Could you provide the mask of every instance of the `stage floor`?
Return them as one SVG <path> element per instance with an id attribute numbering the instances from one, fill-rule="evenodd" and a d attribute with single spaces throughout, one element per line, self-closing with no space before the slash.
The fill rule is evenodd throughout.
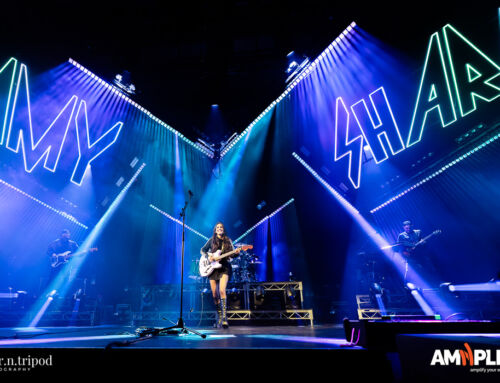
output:
<path id="1" fill-rule="evenodd" d="M 131 370 L 156 371 L 170 376 L 174 368 L 189 377 L 205 378 L 217 371 L 223 370 L 225 375 L 241 378 L 251 373 L 255 378 L 275 379 L 295 378 L 297 373 L 308 373 L 311 378 L 318 372 L 336 376 L 342 370 L 350 369 L 360 376 L 364 374 L 392 377 L 391 367 L 383 353 L 369 351 L 361 347 L 347 347 L 343 327 L 339 325 L 311 326 L 232 326 L 228 329 L 194 328 L 208 336 L 204 339 L 195 334 L 181 335 L 162 335 L 139 341 L 135 334 L 136 326 L 117 326 L 20 328 L 0 328 L 0 374 L 26 374 L 39 376 L 74 375 L 75 371 L 85 375 L 104 370 L 126 376 Z M 27 369 L 16 361 L 21 358 L 46 360 L 45 365 Z M 5 361 L 10 359 L 15 366 L 14 370 L 9 371 Z M 356 371 L 360 364 L 370 369 Z M 124 345 L 128 340 L 134 343 Z"/>
<path id="2" fill-rule="evenodd" d="M 192 329 L 207 335 L 205 339 L 193 333 L 178 335 L 160 335 L 130 344 L 127 348 L 180 349 L 304 349 L 337 349 L 344 348 L 347 344 L 344 335 L 344 331 L 341 325 L 311 326 L 232 326 L 228 329 L 198 328 Z M 0 348 L 24 347 L 33 348 L 104 348 L 114 342 L 124 342 L 138 340 L 135 331 L 138 327 L 124 326 L 96 326 L 92 327 L 55 327 L 33 328 L 0 328 Z M 347 347 L 352 350 L 361 350 L 361 347 Z"/>

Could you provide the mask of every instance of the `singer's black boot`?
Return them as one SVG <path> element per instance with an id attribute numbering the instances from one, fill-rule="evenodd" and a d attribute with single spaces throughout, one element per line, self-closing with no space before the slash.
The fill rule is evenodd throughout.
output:
<path id="1" fill-rule="evenodd" d="M 222 326 L 225 330 L 226 329 L 230 326 L 228 326 L 227 315 L 227 298 L 223 298 L 221 299 L 222 311 Z"/>
<path id="2" fill-rule="evenodd" d="M 215 303 L 216 311 L 216 320 L 213 326 L 215 328 L 221 328 L 222 324 L 222 314 L 220 301 Z"/>

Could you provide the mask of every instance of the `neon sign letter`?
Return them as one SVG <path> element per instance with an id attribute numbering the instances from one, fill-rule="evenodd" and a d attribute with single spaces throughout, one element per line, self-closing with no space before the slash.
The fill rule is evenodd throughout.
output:
<path id="1" fill-rule="evenodd" d="M 5 84 L 8 91 L 8 95 L 5 101 L 5 106 L 0 104 L 0 110 L 3 114 L 3 123 L 1 133 L 0 141 L 0 145 L 3 144 L 7 126 L 8 122 L 8 113 L 10 105 L 12 90 L 14 82 L 17 66 L 17 59 L 11 58 L 0 70 L 0 89 L 4 90 L 3 81 L 9 81 Z M 6 76 L 10 75 L 10 79 Z M 8 69 L 10 66 L 10 71 Z"/>
<path id="2" fill-rule="evenodd" d="M 51 124 L 45 131 L 40 138 L 36 139 L 32 124 L 28 82 L 27 79 L 27 69 L 25 65 L 21 63 L 10 119 L 6 142 L 6 147 L 18 154 L 20 146 L 22 152 L 25 170 L 30 173 L 45 157 L 44 166 L 47 170 L 55 172 L 58 163 L 74 109 L 76 105 L 77 97 L 73 96 L 59 113 Z M 16 112 L 20 103 L 23 113 Z M 20 88 L 26 92 L 18 92 Z M 15 115 L 21 117 L 14 120 Z"/>
<path id="3" fill-rule="evenodd" d="M 116 141 L 123 125 L 123 122 L 118 122 L 111 127 L 111 128 L 92 143 L 91 142 L 90 133 L 88 124 L 86 104 L 85 101 L 81 100 L 75 119 L 75 122 L 79 152 L 79 157 L 70 180 L 80 186 L 86 171 L 90 164 Z"/>
<path id="4" fill-rule="evenodd" d="M 348 110 L 344 103 L 343 99 L 340 96 L 336 101 L 335 139 L 335 143 L 334 158 L 336 162 L 345 156 L 348 156 L 349 163 L 348 176 L 350 181 L 354 186 L 355 188 L 359 188 L 360 183 L 361 167 L 362 154 L 364 139 L 358 124 L 354 124 L 350 122 L 350 115 Z"/>
<path id="5" fill-rule="evenodd" d="M 112 127 L 99 137 L 92 137 L 89 130 L 86 103 L 82 99 L 75 114 L 78 98 L 74 94 L 57 115 L 48 128 L 43 131 L 33 129 L 27 68 L 25 64 L 21 64 L 17 72 L 17 59 L 11 58 L 0 70 L 0 86 L 9 80 L 8 95 L 5 102 L 0 105 L 0 113 L 4 113 L 2 130 L 0 140 L 0 145 L 5 144 L 6 148 L 16 153 L 21 151 L 25 170 L 30 173 L 43 161 L 44 168 L 52 172 L 56 171 L 69 129 L 75 128 L 79 156 L 72 173 L 71 182 L 81 186 L 86 171 L 92 162 L 97 158 L 116 141 L 123 125 L 122 121 L 115 123 Z"/>
<path id="6" fill-rule="evenodd" d="M 388 158 L 388 156 L 382 137 L 384 137 L 390 148 L 392 155 L 394 155 L 405 149 L 404 144 L 385 92 L 384 88 L 380 87 L 369 95 L 370 101 L 374 113 L 370 113 L 364 98 L 351 106 L 353 114 L 373 154 L 376 163 L 380 163 Z"/>
<path id="7" fill-rule="evenodd" d="M 456 121 L 456 114 L 450 87 L 439 35 L 436 31 L 431 37 L 428 47 L 423 72 L 421 78 L 416 104 L 414 111 L 407 143 L 407 147 L 412 145 L 420 141 L 425 127 L 428 122 L 428 116 L 431 112 L 438 113 L 442 128 Z"/>
<path id="8" fill-rule="evenodd" d="M 476 110 L 476 99 L 480 99 L 487 102 L 491 102 L 500 96 L 500 82 L 498 76 L 500 76 L 500 67 L 462 35 L 450 25 L 446 25 L 443 29 L 447 52 L 459 107 L 461 112 L 462 117 Z M 492 82 L 496 80 L 496 85 Z"/>

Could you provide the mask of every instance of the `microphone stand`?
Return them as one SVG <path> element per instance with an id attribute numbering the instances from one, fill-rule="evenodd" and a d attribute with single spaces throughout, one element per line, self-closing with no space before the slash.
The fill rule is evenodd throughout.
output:
<path id="1" fill-rule="evenodd" d="M 186 334 L 189 332 L 191 332 L 202 337 L 202 338 L 206 338 L 206 334 L 202 334 L 194 330 L 185 327 L 183 317 L 183 292 L 184 260 L 185 238 L 185 222 L 186 210 L 189 203 L 193 195 L 193 194 L 189 189 L 189 197 L 181 211 L 180 215 L 182 218 L 182 235 L 181 258 L 181 283 L 180 306 L 180 315 L 177 324 L 173 326 L 162 329 L 157 329 L 153 330 L 153 335 L 155 335 L 164 332 L 168 334 L 177 334 L 177 329 L 179 334 Z"/>
<path id="2" fill-rule="evenodd" d="M 145 340 L 152 339 L 153 337 L 164 333 L 168 335 L 174 335 L 187 334 L 190 332 L 200 336 L 205 339 L 207 335 L 185 327 L 183 317 L 183 286 L 184 264 L 185 233 L 185 213 L 188 205 L 193 195 L 193 193 L 188 189 L 189 197 L 181 211 L 180 215 L 182 218 L 182 237 L 181 260 L 181 284 L 180 307 L 180 315 L 176 325 L 164 328 L 140 328 L 136 329 L 137 339 L 131 341 L 117 342 L 112 342 L 106 346 L 107 350 L 116 347 L 125 347 L 137 342 Z"/>

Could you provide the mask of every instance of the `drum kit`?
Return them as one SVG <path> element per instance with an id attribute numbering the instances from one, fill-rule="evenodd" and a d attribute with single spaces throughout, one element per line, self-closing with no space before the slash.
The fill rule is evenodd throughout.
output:
<path id="1" fill-rule="evenodd" d="M 262 263 L 257 256 L 249 251 L 240 251 L 239 255 L 231 260 L 231 264 L 233 273 L 232 278 L 232 282 L 238 283 L 251 282 L 257 282 L 257 269 L 258 265 Z M 198 270 L 198 265 L 199 259 L 193 259 L 192 275 L 188 278 L 199 280 L 204 279 L 194 270 Z M 235 247 L 245 246 L 245 244 L 241 243 L 236 243 Z"/>
<path id="2" fill-rule="evenodd" d="M 238 257 L 234 258 L 232 262 L 233 276 L 233 281 L 237 283 L 240 282 L 257 282 L 256 271 L 257 273 L 257 266 L 262 263 L 255 254 L 253 254 L 247 251 L 241 251 Z M 241 246 L 244 244 L 239 244 L 237 245 Z"/>

